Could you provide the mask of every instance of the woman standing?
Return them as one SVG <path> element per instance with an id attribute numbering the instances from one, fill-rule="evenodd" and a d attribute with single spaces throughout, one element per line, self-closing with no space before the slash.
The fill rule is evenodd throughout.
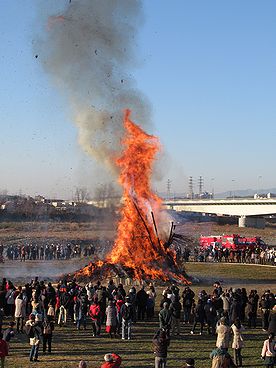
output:
<path id="1" fill-rule="evenodd" d="M 234 363 L 235 363 L 237 367 L 242 367 L 242 362 L 241 349 L 243 348 L 244 344 L 243 340 L 242 331 L 244 331 L 244 327 L 241 324 L 240 320 L 238 319 L 236 319 L 232 325 L 231 327 L 233 334 L 233 338 L 232 347 L 234 350 Z"/>
<path id="2" fill-rule="evenodd" d="M 109 301 L 109 304 L 106 309 L 106 331 L 109 335 L 111 339 L 113 337 L 112 335 L 113 333 L 115 338 L 115 336 L 117 324 L 117 310 L 115 304 L 114 305 L 113 301 Z"/>
<path id="3" fill-rule="evenodd" d="M 267 340 L 265 340 L 263 346 L 261 355 L 264 360 L 264 361 L 266 368 L 273 368 L 274 366 L 276 353 L 275 349 L 275 345 L 276 343 L 274 339 L 274 333 L 270 333 Z"/>

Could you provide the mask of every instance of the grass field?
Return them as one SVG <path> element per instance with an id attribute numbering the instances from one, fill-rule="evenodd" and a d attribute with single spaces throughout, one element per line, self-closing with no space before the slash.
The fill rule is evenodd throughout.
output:
<path id="1" fill-rule="evenodd" d="M 133 326 L 134 339 L 130 341 L 118 339 L 109 339 L 104 331 L 102 337 L 93 338 L 90 323 L 87 330 L 78 331 L 73 324 L 69 323 L 67 327 L 58 328 L 54 331 L 53 346 L 53 352 L 50 356 L 40 354 L 40 363 L 30 363 L 28 358 L 29 344 L 25 335 L 17 335 L 11 343 L 10 355 L 7 359 L 7 367 L 25 368 L 30 367 L 45 367 L 56 368 L 77 367 L 79 360 L 83 359 L 89 362 L 88 367 L 99 367 L 105 353 L 116 352 L 123 356 L 123 367 L 145 368 L 154 366 L 154 357 L 151 342 L 154 332 L 158 327 L 158 321 L 156 316 L 153 322 L 139 322 Z M 268 287 L 275 292 L 275 268 L 258 266 L 244 266 L 228 264 L 211 264 L 189 263 L 187 267 L 188 274 L 201 278 L 200 283 L 192 286 L 196 293 L 203 288 L 211 292 L 211 282 L 216 279 L 225 280 L 224 285 L 228 287 L 232 284 L 236 287 L 246 286 L 248 290 L 255 287 L 260 292 Z M 179 368 L 183 366 L 185 357 L 195 357 L 197 368 L 206 368 L 212 366 L 208 355 L 215 345 L 215 338 L 205 333 L 201 336 L 197 335 L 190 335 L 191 326 L 181 324 L 181 337 L 173 337 L 170 346 L 168 356 L 168 367 Z M 259 367 L 263 365 L 260 356 L 263 341 L 266 336 L 259 326 L 258 330 L 245 330 L 245 347 L 243 351 L 244 361 L 244 367 Z M 162 289 L 158 287 L 159 296 Z"/>

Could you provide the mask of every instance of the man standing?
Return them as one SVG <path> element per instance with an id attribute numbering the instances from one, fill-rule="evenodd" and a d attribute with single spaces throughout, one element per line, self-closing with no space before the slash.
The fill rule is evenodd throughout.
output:
<path id="1" fill-rule="evenodd" d="M 131 328 L 134 314 L 133 311 L 133 307 L 131 303 L 130 302 L 130 298 L 126 296 L 126 300 L 125 304 L 123 304 L 121 308 L 122 320 L 122 339 L 124 339 L 127 337 L 129 341 L 131 338 Z"/>
<path id="2" fill-rule="evenodd" d="M 167 358 L 167 353 L 168 347 L 170 343 L 170 338 L 168 332 L 162 329 L 158 330 L 153 339 L 154 350 L 155 356 L 155 368 L 166 368 Z"/>
<path id="3" fill-rule="evenodd" d="M 142 286 L 141 290 L 138 291 L 136 297 L 136 302 L 138 310 L 138 320 L 144 320 L 146 311 L 147 303 L 148 298 L 149 296 L 144 289 L 144 286 Z"/>

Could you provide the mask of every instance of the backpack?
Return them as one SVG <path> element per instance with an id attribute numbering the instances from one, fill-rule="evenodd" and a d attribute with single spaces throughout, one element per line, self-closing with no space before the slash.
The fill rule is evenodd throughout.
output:
<path id="1" fill-rule="evenodd" d="M 25 331 L 26 335 L 30 338 L 34 338 L 35 334 L 34 331 L 34 327 L 31 325 L 26 325 L 25 327 Z"/>
<path id="2" fill-rule="evenodd" d="M 52 329 L 50 323 L 46 323 L 48 322 L 44 323 L 43 328 L 43 333 L 44 335 L 48 334 L 52 334 Z"/>
<path id="3" fill-rule="evenodd" d="M 132 311 L 131 308 L 133 308 L 129 305 L 126 305 L 125 303 L 125 308 L 123 310 L 122 316 L 124 320 L 128 320 L 127 321 L 131 319 L 132 315 Z"/>

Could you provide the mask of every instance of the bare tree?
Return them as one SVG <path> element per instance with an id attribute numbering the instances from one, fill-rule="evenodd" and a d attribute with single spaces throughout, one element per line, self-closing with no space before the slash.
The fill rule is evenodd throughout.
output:
<path id="1" fill-rule="evenodd" d="M 120 200 L 119 195 L 116 191 L 113 184 L 111 183 L 107 183 L 109 184 L 103 184 L 95 189 L 95 193 L 94 198 L 98 206 L 101 207 L 110 208 L 116 206 L 119 201 Z"/>
<path id="2" fill-rule="evenodd" d="M 87 201 L 90 197 L 90 194 L 87 188 L 85 187 L 76 187 L 75 194 L 75 198 L 76 202 L 83 203 Z"/>

